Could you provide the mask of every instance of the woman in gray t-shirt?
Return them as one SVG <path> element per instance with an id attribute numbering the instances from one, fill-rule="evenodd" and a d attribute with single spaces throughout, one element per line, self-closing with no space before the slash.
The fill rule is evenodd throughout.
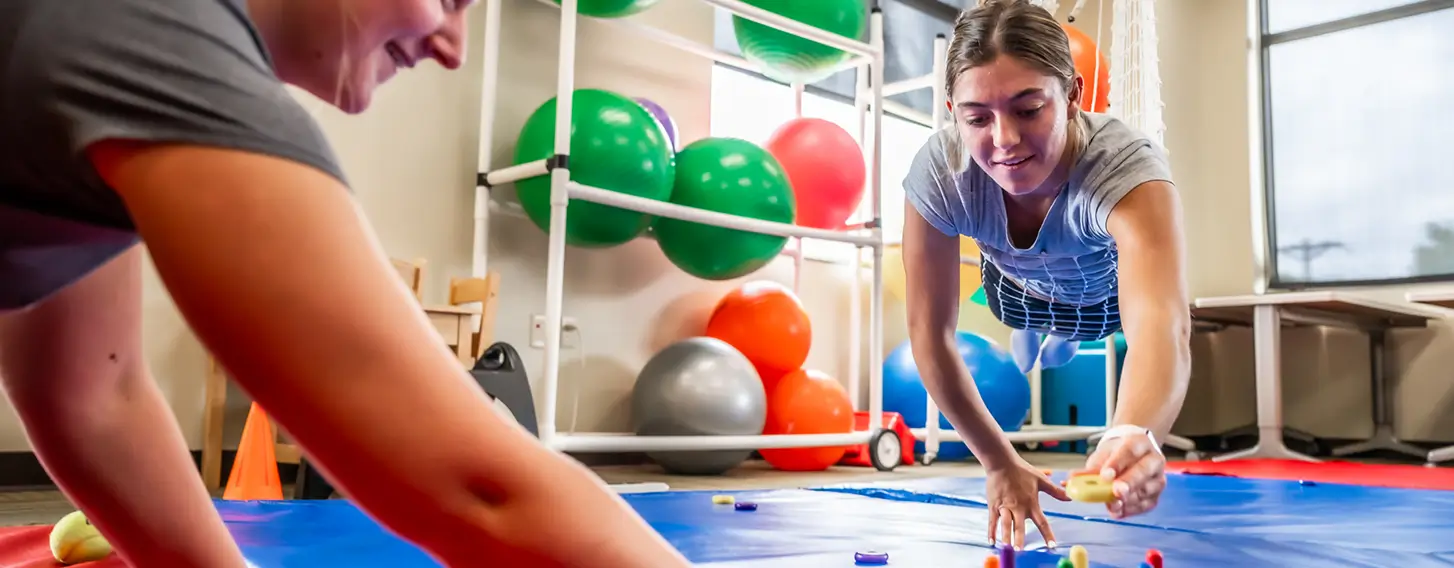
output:
<path id="1" fill-rule="evenodd" d="M 1155 144 L 1117 119 L 1079 109 L 1084 79 L 1076 74 L 1065 31 L 1050 13 L 1026 0 L 987 0 L 959 17 L 948 53 L 948 99 L 954 126 L 934 134 L 917 156 L 904 182 L 907 198 L 903 253 L 909 285 L 908 306 L 912 347 L 926 387 L 987 470 L 992 534 L 1022 545 L 1025 520 L 1035 521 L 1047 540 L 1054 540 L 1036 497 L 1040 490 L 1065 500 L 1065 491 L 1019 457 L 988 413 L 951 341 L 957 321 L 959 236 L 973 237 L 982 251 L 982 273 L 987 302 L 995 316 L 1013 330 L 1012 350 L 1024 369 L 1037 358 L 1050 367 L 1070 358 L 1077 342 L 1103 338 L 1123 327 L 1130 347 L 1113 425 L 1087 461 L 1086 470 L 1114 477 L 1117 498 L 1107 506 L 1115 517 L 1139 514 L 1154 507 L 1164 485 L 1164 460 L 1155 439 L 1166 435 L 1180 409 L 1189 375 L 1189 316 L 1180 207 L 1163 151 Z"/>
<path id="2" fill-rule="evenodd" d="M 133 566 L 239 568 L 246 564 L 205 491 L 167 401 L 154 383 L 141 347 L 142 243 L 182 315 L 238 383 L 266 408 L 349 497 L 389 528 L 451 566 L 480 564 L 628 567 L 685 566 L 686 562 L 588 471 L 536 442 L 524 429 L 503 420 L 425 320 L 415 300 L 393 271 L 356 204 L 326 138 L 284 85 L 295 85 L 351 114 L 366 111 L 376 88 L 399 71 L 430 60 L 452 70 L 463 64 L 466 0 L 6 0 L 0 5 L 0 376 L 34 448 L 55 481 Z"/>

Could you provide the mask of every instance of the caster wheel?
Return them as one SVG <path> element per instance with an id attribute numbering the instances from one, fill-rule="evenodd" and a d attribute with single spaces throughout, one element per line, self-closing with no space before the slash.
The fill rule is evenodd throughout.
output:
<path id="1" fill-rule="evenodd" d="M 927 453 L 921 456 L 921 464 L 925 466 L 932 465 L 936 461 L 937 455 L 934 453 Z"/>
<path id="2" fill-rule="evenodd" d="M 879 471 L 891 471 L 901 464 L 901 455 L 902 447 L 896 432 L 887 429 L 879 431 L 869 442 L 869 455 L 872 465 Z"/>

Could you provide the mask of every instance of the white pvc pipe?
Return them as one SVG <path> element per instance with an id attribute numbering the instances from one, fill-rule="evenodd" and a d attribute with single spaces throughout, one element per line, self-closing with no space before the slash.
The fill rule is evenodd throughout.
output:
<path id="1" fill-rule="evenodd" d="M 800 238 L 794 238 L 796 246 L 791 255 L 794 270 L 792 290 L 796 296 L 801 294 L 801 284 L 804 261 L 803 240 Z"/>
<path id="2" fill-rule="evenodd" d="M 863 330 L 862 305 L 863 248 L 855 248 L 852 263 L 850 290 L 850 337 L 847 386 L 855 412 L 862 409 L 861 380 L 863 353 Z M 867 146 L 867 111 L 871 94 L 869 87 L 869 70 L 860 67 L 855 70 L 856 85 L 854 101 L 855 115 L 858 127 L 855 133 L 855 139 L 861 149 Z M 866 170 L 868 166 L 866 157 L 864 157 Z M 879 346 L 869 346 L 870 350 Z"/>
<path id="3" fill-rule="evenodd" d="M 492 171 L 484 170 L 489 172 L 486 176 L 487 181 L 492 187 L 548 174 L 547 160 L 542 159 Z"/>
<path id="4" fill-rule="evenodd" d="M 905 104 L 890 100 L 884 100 L 883 103 L 886 111 L 890 112 L 902 118 L 922 125 L 929 126 L 933 124 L 932 116 Z"/>
<path id="5" fill-rule="evenodd" d="M 484 88 L 481 93 L 479 144 L 476 173 L 491 173 L 493 147 L 493 131 L 497 102 L 497 91 L 493 86 L 498 83 L 498 74 L 501 30 L 500 25 L 503 0 L 485 0 L 485 27 L 483 32 L 484 52 L 482 70 Z M 477 183 L 474 194 L 474 213 L 471 274 L 475 277 L 484 277 L 488 270 L 488 245 L 490 189 Z"/>
<path id="6" fill-rule="evenodd" d="M 868 246 L 874 245 L 873 235 L 820 229 L 739 216 L 689 207 L 587 186 L 569 181 L 567 187 L 571 198 L 584 200 L 649 214 L 660 217 L 666 217 L 709 225 L 783 237 L 796 237 L 858 244 Z"/>
<path id="7" fill-rule="evenodd" d="M 921 89 L 930 88 L 935 84 L 932 74 L 930 74 L 889 83 L 884 86 L 883 93 L 885 97 L 893 96 L 903 94 Z"/>
<path id="8" fill-rule="evenodd" d="M 551 446 L 564 452 L 624 452 L 767 449 L 857 445 L 868 443 L 876 432 L 869 430 L 838 434 L 745 435 L 658 436 L 636 435 L 628 433 L 584 434 L 561 434 L 556 436 Z"/>
<path id="9" fill-rule="evenodd" d="M 931 82 L 932 101 L 931 105 L 930 124 L 936 135 L 943 127 L 945 122 L 947 93 L 944 85 L 947 66 L 947 39 L 940 33 L 933 41 L 933 56 L 932 71 L 928 76 Z M 936 403 L 930 396 L 926 396 L 925 453 L 929 456 L 937 455 L 943 435 L 940 428 L 940 413 Z M 961 254 L 961 263 L 965 259 Z"/>
<path id="10" fill-rule="evenodd" d="M 796 118 L 803 118 L 803 102 L 805 91 L 805 84 L 798 82 L 792 83 L 793 99 L 793 116 Z"/>
<path id="11" fill-rule="evenodd" d="M 872 140 L 871 179 L 872 219 L 875 223 L 872 243 L 873 275 L 869 292 L 872 304 L 870 318 L 869 351 L 870 392 L 869 415 L 869 428 L 874 431 L 884 427 L 882 382 L 883 368 L 883 283 L 882 174 L 882 142 L 884 99 L 882 90 L 884 82 L 883 31 L 883 16 L 880 9 L 874 8 L 870 15 L 870 35 L 872 43 L 871 86 L 873 90 L 872 111 Z"/>
<path id="12" fill-rule="evenodd" d="M 860 390 L 862 382 L 860 377 L 861 369 L 863 344 L 862 289 L 861 279 L 863 274 L 862 259 L 863 248 L 855 247 L 850 275 L 850 319 L 849 326 L 850 334 L 848 350 L 848 372 L 847 387 L 854 412 L 863 409 Z"/>
<path id="13" fill-rule="evenodd" d="M 701 0 L 707 3 L 719 7 L 746 18 L 792 34 L 813 41 L 857 55 L 872 56 L 882 52 L 873 46 L 779 15 L 738 0 Z"/>
<path id="14" fill-rule="evenodd" d="M 1104 432 L 1107 428 L 1103 426 L 1043 426 L 1041 427 L 1026 427 L 1016 432 L 1007 432 L 1005 435 L 1010 442 L 1015 443 L 1053 441 L 1073 441 L 1084 440 Z M 964 442 L 959 432 L 952 430 L 944 430 L 938 436 L 945 442 Z M 917 440 L 926 442 L 926 450 L 931 441 L 928 436 L 930 430 L 926 428 L 912 428 L 911 431 Z"/>
<path id="15" fill-rule="evenodd" d="M 1117 394 L 1119 366 L 1115 333 L 1105 339 L 1106 362 L 1105 407 L 1105 426 L 1110 427 L 1113 423 L 1114 416 L 1117 400 Z"/>
<path id="16" fill-rule="evenodd" d="M 549 448 L 556 434 L 556 423 L 562 325 L 566 217 L 569 203 L 569 170 L 565 167 L 557 167 L 551 171 L 551 215 L 549 227 L 546 294 L 544 374 L 538 432 L 539 440 Z M 554 153 L 560 157 L 570 153 L 575 64 L 576 31 L 578 16 L 577 0 L 561 0 L 561 11 Z"/>

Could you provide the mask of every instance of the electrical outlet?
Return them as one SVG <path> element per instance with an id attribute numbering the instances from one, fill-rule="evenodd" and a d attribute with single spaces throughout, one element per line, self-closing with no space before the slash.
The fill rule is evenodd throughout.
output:
<path id="1" fill-rule="evenodd" d="M 575 317 L 562 316 L 562 326 L 561 349 L 576 348 L 579 343 L 579 328 Z M 530 347 L 544 350 L 546 342 L 546 317 L 541 314 L 532 315 L 530 335 Z"/>
<path id="2" fill-rule="evenodd" d="M 546 319 L 544 315 L 537 314 L 532 316 L 530 335 L 530 347 L 542 350 L 545 346 L 545 323 Z"/>
<path id="3" fill-rule="evenodd" d="M 562 324 L 561 349 L 574 349 L 579 347 L 581 331 L 575 318 L 567 317 L 562 317 Z"/>

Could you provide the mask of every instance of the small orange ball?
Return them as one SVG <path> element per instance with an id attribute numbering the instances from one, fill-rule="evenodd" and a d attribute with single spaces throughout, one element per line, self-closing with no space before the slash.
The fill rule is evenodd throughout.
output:
<path id="1" fill-rule="evenodd" d="M 764 434 L 850 434 L 854 427 L 854 413 L 848 392 L 839 382 L 821 371 L 800 369 L 783 376 L 769 393 Z M 777 469 L 787 471 L 821 471 L 838 463 L 849 449 L 846 445 L 825 447 L 763 449 L 759 452 L 768 463 Z"/>

